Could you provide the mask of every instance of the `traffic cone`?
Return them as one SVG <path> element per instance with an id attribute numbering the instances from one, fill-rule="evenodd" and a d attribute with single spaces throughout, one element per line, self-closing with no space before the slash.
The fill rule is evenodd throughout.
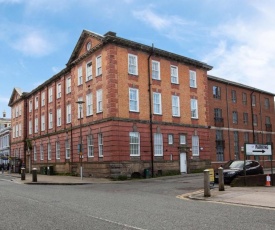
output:
<path id="1" fill-rule="evenodd" d="M 269 187 L 272 185 L 270 183 L 271 179 L 269 174 L 267 174 L 266 179 L 266 185 L 264 186 Z"/>

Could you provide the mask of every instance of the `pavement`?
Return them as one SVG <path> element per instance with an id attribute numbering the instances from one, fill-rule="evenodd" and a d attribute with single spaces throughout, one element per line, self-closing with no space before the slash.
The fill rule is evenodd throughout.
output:
<path id="1" fill-rule="evenodd" d="M 258 187 L 235 187 L 225 186 L 225 191 L 219 191 L 218 185 L 215 185 L 213 189 L 210 190 L 210 197 L 204 197 L 204 190 L 195 191 L 195 192 L 187 194 L 183 194 L 180 198 L 186 198 L 199 201 L 203 201 L 210 202 L 227 204 L 238 205 L 251 206 L 261 208 L 275 209 L 275 186 L 265 187 L 266 186 Z"/>
<path id="2" fill-rule="evenodd" d="M 25 173 L 25 178 L 23 181 L 21 175 L 17 173 L 10 173 L 5 172 L 6 177 L 7 175 L 11 176 L 11 181 L 12 181 L 19 184 L 38 185 L 82 185 L 86 184 L 103 183 L 110 183 L 114 181 L 106 178 L 100 178 L 84 177 L 83 176 L 82 181 L 80 177 L 73 176 L 59 175 L 47 175 L 37 174 L 37 181 L 33 183 L 33 175 L 29 173 Z"/>
<path id="3" fill-rule="evenodd" d="M 198 190 L 190 193 L 177 196 L 177 198 L 184 199 L 190 199 L 198 201 L 214 202 L 219 203 L 250 206 L 262 208 L 275 209 L 275 186 L 249 187 L 235 187 L 225 186 L 225 191 L 219 191 L 218 185 L 216 184 L 210 191 L 210 197 L 204 197 L 204 190 Z M 6 175 L 11 175 L 11 181 L 19 184 L 36 185 L 82 185 L 86 184 L 107 183 L 116 183 L 119 181 L 114 181 L 107 178 L 101 178 L 83 177 L 83 178 L 72 176 L 50 175 L 45 175 L 37 174 L 37 182 L 32 182 L 33 178 L 32 174 L 26 173 L 25 176 L 25 180 L 23 180 L 20 174 L 13 173 L 9 174 L 5 172 Z M 192 174 L 187 174 L 184 176 L 192 176 Z M 149 178 L 148 180 L 152 180 L 155 178 Z"/>

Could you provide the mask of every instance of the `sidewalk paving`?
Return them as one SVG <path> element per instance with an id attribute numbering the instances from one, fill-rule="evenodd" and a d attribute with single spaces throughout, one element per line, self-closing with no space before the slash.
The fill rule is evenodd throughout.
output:
<path id="1" fill-rule="evenodd" d="M 252 206 L 275 209 L 275 187 L 269 186 L 271 187 L 235 187 L 225 186 L 225 191 L 219 191 L 219 187 L 216 187 L 210 191 L 211 195 L 210 197 L 204 197 L 204 191 L 202 190 L 189 194 L 188 198 L 196 200 L 201 200 L 206 201 L 223 203 L 232 204 Z"/>
<path id="2" fill-rule="evenodd" d="M 105 178 L 97 178 L 83 177 L 82 181 L 80 177 L 72 176 L 52 175 L 47 175 L 37 174 L 37 182 L 33 182 L 33 178 L 32 174 L 26 173 L 25 176 L 25 180 L 21 180 L 21 175 L 17 173 L 12 173 L 10 174 L 6 173 L 6 175 L 10 175 L 12 177 L 12 181 L 13 181 L 20 184 L 45 185 L 81 185 L 85 184 L 102 183 L 108 183 L 112 182 L 112 180 Z"/>

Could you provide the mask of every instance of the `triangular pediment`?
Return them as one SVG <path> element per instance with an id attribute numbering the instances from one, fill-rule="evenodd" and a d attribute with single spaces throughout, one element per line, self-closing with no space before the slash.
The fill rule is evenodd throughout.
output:
<path id="1" fill-rule="evenodd" d="M 104 36 L 98 34 L 84 29 L 80 36 L 72 53 L 67 64 L 68 65 L 72 63 L 72 62 L 80 57 L 95 47 L 102 43 Z"/>
<path id="2" fill-rule="evenodd" d="M 12 104 L 20 99 L 21 99 L 22 94 L 23 94 L 20 88 L 14 88 L 12 94 L 10 98 L 9 103 L 9 104 L 7 105 L 12 106 Z"/>

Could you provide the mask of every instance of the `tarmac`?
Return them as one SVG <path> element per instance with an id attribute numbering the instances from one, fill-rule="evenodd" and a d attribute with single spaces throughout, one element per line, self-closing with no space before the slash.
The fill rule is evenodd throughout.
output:
<path id="1" fill-rule="evenodd" d="M 218 185 L 216 183 L 214 187 L 210 191 L 210 197 L 204 197 L 204 190 L 198 190 L 190 193 L 177 196 L 177 198 L 184 199 L 188 199 L 198 201 L 212 202 L 219 203 L 235 205 L 240 205 L 251 206 L 261 208 L 266 208 L 275 210 L 275 186 L 249 187 L 235 187 L 225 186 L 225 191 L 219 191 Z M 45 175 L 37 174 L 37 182 L 33 182 L 33 175 L 28 173 L 25 174 L 25 179 L 23 180 L 21 174 L 10 173 L 12 174 L 4 173 L 11 176 L 11 181 L 19 184 L 32 185 L 82 185 L 86 184 L 107 183 L 116 183 L 119 181 L 114 181 L 107 178 L 101 178 L 83 177 L 83 178 L 72 176 L 50 175 Z M 154 180 L 154 178 L 149 178 L 148 180 Z"/>

